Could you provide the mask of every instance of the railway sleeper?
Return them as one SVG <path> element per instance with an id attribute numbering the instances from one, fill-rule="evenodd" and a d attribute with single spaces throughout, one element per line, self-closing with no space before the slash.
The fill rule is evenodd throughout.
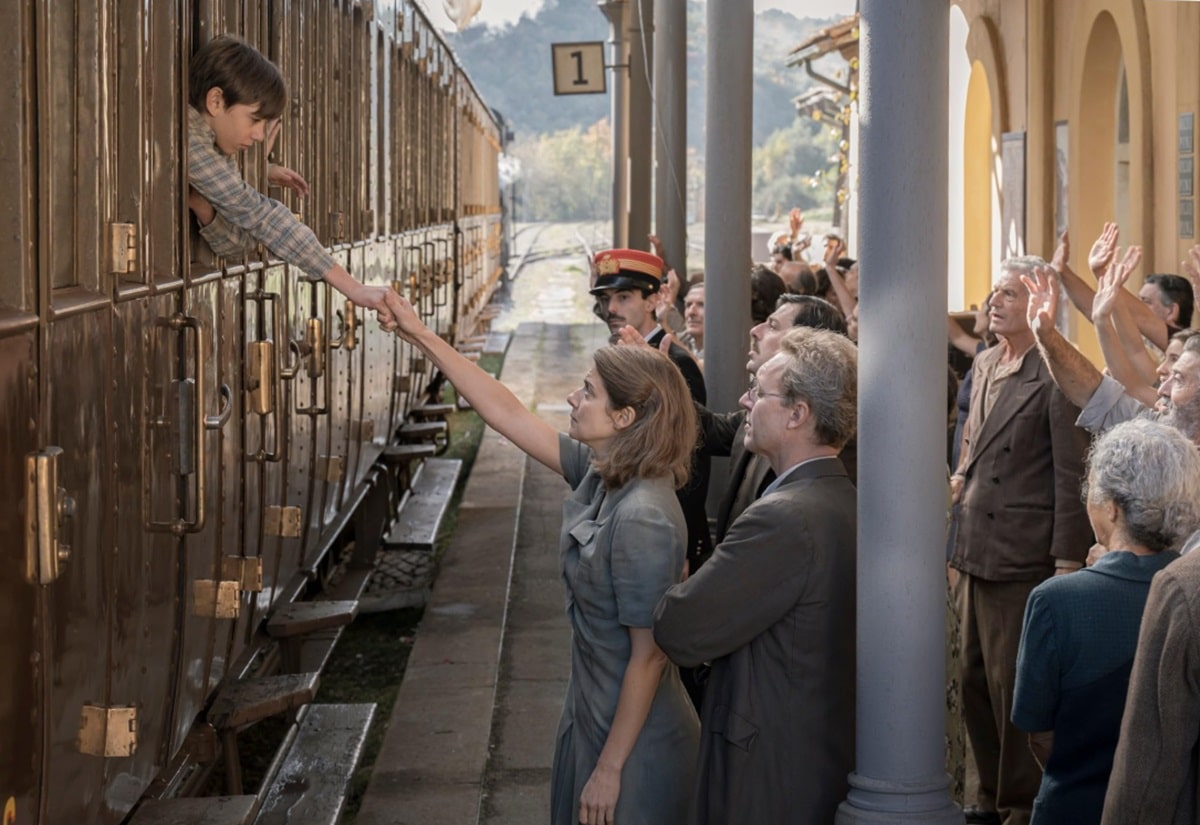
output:
<path id="1" fill-rule="evenodd" d="M 383 545 L 385 550 L 420 550 L 432 552 L 442 522 L 444 518 L 462 467 L 461 459 L 427 459 L 416 474 L 408 496 L 401 507 L 396 520 L 390 531 L 384 536 Z"/>

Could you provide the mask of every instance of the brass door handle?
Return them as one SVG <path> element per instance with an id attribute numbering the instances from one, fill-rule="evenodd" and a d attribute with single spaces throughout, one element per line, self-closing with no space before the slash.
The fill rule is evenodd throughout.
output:
<path id="1" fill-rule="evenodd" d="M 217 415 L 213 416 L 206 416 L 204 420 L 204 425 L 206 429 L 213 430 L 221 430 L 231 416 L 233 408 L 232 392 L 230 388 L 227 384 L 221 383 L 219 390 L 223 403 Z"/>
<path id="2" fill-rule="evenodd" d="M 355 305 L 351 300 L 345 300 L 344 309 L 337 312 L 337 316 L 341 325 L 341 337 L 331 341 L 329 345 L 331 349 L 344 349 L 351 352 L 357 347 L 357 331 L 359 323 Z"/>

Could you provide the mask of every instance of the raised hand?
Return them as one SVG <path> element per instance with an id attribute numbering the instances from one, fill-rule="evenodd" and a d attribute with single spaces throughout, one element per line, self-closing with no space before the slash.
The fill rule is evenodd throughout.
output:
<path id="1" fill-rule="evenodd" d="M 628 325 L 624 325 L 616 332 L 616 344 L 622 346 L 640 346 L 649 349 L 650 345 L 646 341 L 644 337 L 633 327 Z"/>
<path id="2" fill-rule="evenodd" d="M 665 260 L 664 247 L 658 235 L 652 233 L 647 236 L 653 253 L 659 257 Z"/>
<path id="3" fill-rule="evenodd" d="M 272 163 L 268 167 L 267 180 L 273 185 L 287 188 L 292 190 L 300 197 L 306 197 L 309 192 L 309 186 L 305 179 L 297 172 L 281 165 Z"/>
<path id="4" fill-rule="evenodd" d="M 1189 260 L 1181 261 L 1181 268 L 1192 285 L 1194 296 L 1198 304 L 1200 301 L 1200 244 L 1192 246 L 1189 250 Z"/>
<path id="5" fill-rule="evenodd" d="M 1088 260 L 1089 269 L 1097 280 L 1104 274 L 1114 257 L 1119 237 L 1119 226 L 1113 222 L 1106 222 L 1101 233 L 1089 251 Z"/>
<path id="6" fill-rule="evenodd" d="M 1050 264 L 1056 271 L 1061 273 L 1069 263 L 1069 258 L 1070 248 L 1068 231 L 1064 230 L 1058 245 L 1055 250 Z"/>
<path id="7" fill-rule="evenodd" d="M 1035 335 L 1054 330 L 1058 303 L 1058 282 L 1055 270 L 1049 266 L 1035 267 L 1033 278 L 1021 274 L 1020 279 L 1028 291 L 1027 320 Z"/>
<path id="8" fill-rule="evenodd" d="M 804 217 L 800 207 L 793 207 L 789 212 L 789 220 L 790 238 L 795 240 L 804 222 Z"/>

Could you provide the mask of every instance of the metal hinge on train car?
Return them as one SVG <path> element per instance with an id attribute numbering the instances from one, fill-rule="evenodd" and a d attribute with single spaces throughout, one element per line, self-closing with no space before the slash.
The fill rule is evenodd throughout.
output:
<path id="1" fill-rule="evenodd" d="M 269 506 L 264 509 L 263 516 L 263 530 L 265 535 L 287 538 L 297 538 L 301 536 L 302 520 L 301 508 L 294 506 Z"/>
<path id="2" fill-rule="evenodd" d="M 231 580 L 198 579 L 193 581 L 193 615 L 217 619 L 236 619 L 240 612 L 240 582 Z"/>
<path id="3" fill-rule="evenodd" d="M 394 389 L 398 392 L 409 392 L 411 389 L 411 378 L 408 374 L 394 373 Z"/>
<path id="4" fill-rule="evenodd" d="M 263 591 L 262 566 L 262 557 L 223 556 L 221 574 L 223 580 L 236 582 L 242 592 L 259 592 Z"/>
<path id="5" fill-rule="evenodd" d="M 344 240 L 346 233 L 346 217 L 345 213 L 336 211 L 329 214 L 331 240 L 338 241 Z"/>
<path id="6" fill-rule="evenodd" d="M 352 421 L 350 426 L 351 428 L 351 441 L 368 442 L 373 441 L 375 434 L 375 421 L 371 419 L 360 421 Z"/>
<path id="7" fill-rule="evenodd" d="M 318 457 L 317 466 L 317 477 L 323 480 L 331 482 L 336 482 L 341 480 L 344 474 L 344 457 L 336 455 L 323 455 Z"/>
<path id="8" fill-rule="evenodd" d="M 136 752 L 138 735 L 136 707 L 128 706 L 107 707 L 91 705 L 83 705 L 81 713 L 77 738 L 77 748 L 83 754 L 107 758 L 132 756 Z"/>
<path id="9" fill-rule="evenodd" d="M 26 456 L 26 497 L 25 504 L 26 578 L 31 583 L 44 585 L 54 581 L 61 575 L 61 565 L 70 559 L 70 545 L 65 539 L 66 526 L 75 514 L 75 502 L 58 483 L 58 459 L 64 453 L 60 447 L 51 446 Z"/>
<path id="10" fill-rule="evenodd" d="M 135 223 L 109 223 L 109 233 L 110 273 L 115 274 L 127 274 L 135 271 L 137 260 L 137 228 Z"/>

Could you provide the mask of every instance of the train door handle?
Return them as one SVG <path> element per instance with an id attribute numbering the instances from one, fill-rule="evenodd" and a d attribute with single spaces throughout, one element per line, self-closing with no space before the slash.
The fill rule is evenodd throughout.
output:
<path id="1" fill-rule="evenodd" d="M 330 349 L 344 349 L 351 352 L 357 347 L 357 333 L 359 322 L 355 304 L 350 300 L 346 300 L 343 310 L 336 312 L 341 326 L 341 336 L 330 342 Z"/>
<path id="2" fill-rule="evenodd" d="M 249 393 L 248 410 L 260 416 L 277 415 L 283 409 L 282 392 L 282 382 L 286 376 L 282 360 L 282 348 L 275 343 L 281 338 L 282 320 L 280 296 L 276 293 L 258 291 L 247 295 L 249 301 L 259 301 L 270 304 L 273 326 L 270 337 L 249 343 L 246 361 L 247 367 L 246 383 Z M 280 443 L 282 426 L 277 417 L 275 426 L 271 428 L 273 441 L 269 451 L 263 444 L 257 452 L 247 456 L 256 461 L 279 462 L 282 457 Z"/>
<path id="3" fill-rule="evenodd" d="M 200 532 L 206 524 L 207 472 L 207 452 L 204 447 L 205 433 L 211 429 L 220 429 L 232 415 L 232 391 L 224 383 L 219 390 L 224 403 L 216 416 L 203 415 L 201 407 L 206 396 L 207 366 L 210 347 L 208 331 L 200 319 L 180 312 L 161 320 L 160 324 L 191 338 L 195 376 L 172 381 L 172 395 L 176 403 L 175 431 L 178 436 L 176 473 L 181 477 L 194 475 L 195 508 L 192 517 L 188 517 L 186 499 L 181 505 L 182 510 L 172 521 L 154 521 L 151 517 L 151 474 L 147 468 L 143 485 L 143 510 L 147 515 L 146 528 L 156 532 L 169 532 L 177 536 Z M 167 423 L 159 420 L 152 423 L 161 425 Z"/>
<path id="4" fill-rule="evenodd" d="M 58 461 L 64 451 L 58 446 L 48 446 L 42 451 L 26 454 L 26 496 L 25 507 L 26 561 L 26 578 L 30 583 L 44 585 L 55 581 L 61 574 L 61 566 L 71 558 L 71 548 L 64 535 L 75 514 L 76 502 L 58 483 Z"/>

